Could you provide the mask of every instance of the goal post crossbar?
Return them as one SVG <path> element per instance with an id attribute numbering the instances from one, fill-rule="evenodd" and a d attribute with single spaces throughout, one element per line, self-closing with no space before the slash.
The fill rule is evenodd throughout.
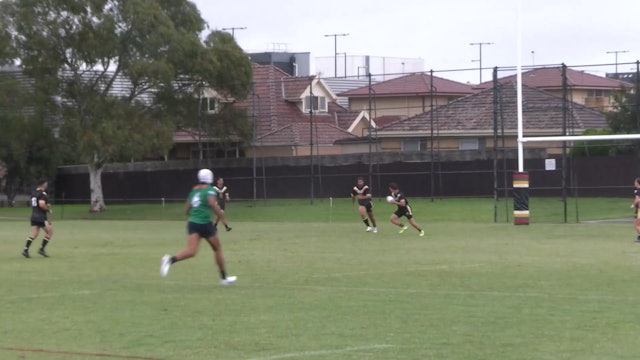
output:
<path id="1" fill-rule="evenodd" d="M 566 141 L 583 141 L 606 140 L 627 140 L 640 139 L 640 134 L 615 134 L 611 135 L 587 135 L 565 136 L 547 136 L 525 137 L 519 138 L 518 142 L 524 143 L 529 142 L 543 142 Z"/>

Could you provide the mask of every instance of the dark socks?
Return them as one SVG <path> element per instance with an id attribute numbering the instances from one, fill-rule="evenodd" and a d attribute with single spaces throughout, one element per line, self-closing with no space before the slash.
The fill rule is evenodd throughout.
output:
<path id="1" fill-rule="evenodd" d="M 43 238 L 42 244 L 40 249 L 43 250 L 44 250 L 44 249 L 47 245 L 49 241 L 49 238 L 45 238 L 47 237 Z"/>
<path id="2" fill-rule="evenodd" d="M 365 219 L 363 219 L 363 221 L 366 226 L 370 226 L 369 223 L 369 219 L 367 218 Z"/>
<path id="3" fill-rule="evenodd" d="M 30 237 L 28 237 L 26 242 L 25 247 L 24 249 L 27 250 L 29 249 L 34 239 Z"/>
<path id="4" fill-rule="evenodd" d="M 224 270 L 220 270 L 220 273 L 221 279 L 224 279 L 222 280 L 226 279 L 226 271 Z"/>

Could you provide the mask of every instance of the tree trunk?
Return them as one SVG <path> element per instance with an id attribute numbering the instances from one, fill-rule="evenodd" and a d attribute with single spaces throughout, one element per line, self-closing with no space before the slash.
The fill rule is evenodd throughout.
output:
<path id="1" fill-rule="evenodd" d="M 94 161 L 90 162 L 88 166 L 89 170 L 90 180 L 90 185 L 91 203 L 90 212 L 101 212 L 106 210 L 103 194 L 102 184 L 101 180 L 101 176 L 103 169 L 103 162 L 96 160 L 97 156 L 94 156 Z"/>

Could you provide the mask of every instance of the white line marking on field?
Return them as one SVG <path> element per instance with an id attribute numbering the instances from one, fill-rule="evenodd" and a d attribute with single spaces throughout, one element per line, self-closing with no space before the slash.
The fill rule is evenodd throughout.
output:
<path id="1" fill-rule="evenodd" d="M 269 356 L 267 357 L 251 358 L 247 360 L 272 360 L 289 358 L 312 357 L 310 356 L 328 355 L 349 352 L 354 351 L 371 350 L 384 349 L 393 347 L 393 345 L 383 344 L 379 344 L 377 345 L 364 346 L 356 347 L 350 347 L 341 349 L 329 350 L 307 351 Z"/>
<path id="2" fill-rule="evenodd" d="M 457 266 L 458 265 L 448 265 L 435 265 L 417 268 L 404 269 L 388 270 L 370 271 L 354 272 L 336 273 L 332 273 L 314 275 L 313 277 L 316 278 L 340 277 L 345 276 L 356 275 L 377 274 L 381 273 L 402 272 L 418 272 L 422 271 L 445 270 L 449 270 L 469 268 L 476 267 L 484 266 L 484 264 L 469 264 Z"/>
<path id="3" fill-rule="evenodd" d="M 3 297 L 5 299 L 26 299 L 46 297 L 51 297 L 70 296 L 85 295 L 89 295 L 98 293 L 98 291 L 82 290 L 77 291 L 73 291 L 64 293 L 47 293 L 41 294 L 21 295 L 17 295 L 13 296 Z"/>

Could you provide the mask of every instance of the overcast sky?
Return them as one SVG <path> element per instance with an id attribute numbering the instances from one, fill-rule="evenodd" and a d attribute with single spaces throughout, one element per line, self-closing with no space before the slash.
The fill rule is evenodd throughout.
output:
<path id="1" fill-rule="evenodd" d="M 479 47 L 469 43 L 490 42 L 494 44 L 482 46 L 482 67 L 515 66 L 517 61 L 518 0 L 408 0 L 400 1 L 378 0 L 326 0 L 322 1 L 246 0 L 225 1 L 213 0 L 193 0 L 211 29 L 247 27 L 234 31 L 237 42 L 246 52 L 261 52 L 275 49 L 296 52 L 310 52 L 313 74 L 315 57 L 334 56 L 334 38 L 323 35 L 348 33 L 350 35 L 337 37 L 337 51 L 349 54 L 424 59 L 425 70 L 478 69 Z M 640 59 L 639 0 L 521 0 L 522 52 L 522 66 L 564 63 L 568 65 L 607 64 L 611 66 L 586 69 L 594 73 L 614 72 L 615 54 L 606 52 L 625 51 L 617 54 L 619 72 L 631 71 L 636 65 L 626 64 Z M 477 82 L 479 70 L 441 75 L 455 80 Z M 482 73 L 485 81 L 490 78 L 490 69 Z"/>

